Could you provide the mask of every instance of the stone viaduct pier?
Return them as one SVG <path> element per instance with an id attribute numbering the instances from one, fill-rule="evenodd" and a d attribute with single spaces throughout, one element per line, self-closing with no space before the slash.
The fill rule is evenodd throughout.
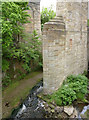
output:
<path id="1" fill-rule="evenodd" d="M 88 2 L 82 0 L 78 2 L 76 2 L 76 0 L 73 2 L 69 0 L 61 2 L 59 1 L 61 0 L 57 0 L 56 7 L 56 12 L 57 16 L 53 19 L 46 23 L 45 22 L 43 33 L 43 75 L 44 93 L 46 94 L 50 94 L 55 91 L 60 87 L 63 82 L 63 81 L 68 75 L 75 74 L 75 75 L 83 73 L 86 69 L 87 70 L 88 63 L 87 56 L 87 24 L 88 6 Z"/>

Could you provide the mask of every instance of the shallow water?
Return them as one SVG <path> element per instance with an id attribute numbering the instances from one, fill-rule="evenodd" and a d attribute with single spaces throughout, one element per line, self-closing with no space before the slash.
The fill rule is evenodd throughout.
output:
<path id="1" fill-rule="evenodd" d="M 20 108 L 18 112 L 12 115 L 11 118 L 17 119 L 21 120 L 19 119 L 26 118 L 44 118 L 44 116 L 45 112 L 43 107 L 45 106 L 43 105 L 42 101 L 39 100 L 37 96 L 38 93 L 42 92 L 43 88 L 43 82 L 42 81 L 40 82 L 34 87 L 33 88 L 26 99 L 23 103 L 22 107 Z"/>
<path id="2" fill-rule="evenodd" d="M 14 113 L 11 117 L 12 118 L 20 120 L 23 118 L 45 118 L 46 113 L 44 109 L 43 101 L 42 101 L 37 97 L 37 93 L 38 95 L 41 91 L 42 93 L 43 87 L 43 83 L 41 80 L 37 85 L 33 87 L 33 88 L 26 99 L 23 103 L 21 109 L 20 107 L 19 111 Z M 77 110 L 79 114 L 78 117 L 79 115 L 79 120 L 82 120 L 81 116 L 80 115 L 80 114 L 84 114 L 89 108 L 89 105 L 87 104 L 79 104 L 77 103 L 73 106 L 76 107 Z M 87 96 L 88 98 L 89 100 L 89 95 Z"/>
<path id="3" fill-rule="evenodd" d="M 80 120 L 82 120 L 82 118 L 86 118 L 89 119 L 89 105 L 86 106 L 85 105 L 82 111 L 79 115 Z"/>

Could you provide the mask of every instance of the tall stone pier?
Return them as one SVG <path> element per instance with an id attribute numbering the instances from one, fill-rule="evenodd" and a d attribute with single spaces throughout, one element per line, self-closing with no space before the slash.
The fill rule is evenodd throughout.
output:
<path id="1" fill-rule="evenodd" d="M 29 39 L 31 42 L 32 37 L 31 35 L 35 29 L 37 33 L 40 37 L 41 35 L 41 25 L 40 12 L 40 1 L 42 0 L 29 0 L 28 5 L 30 8 L 30 10 L 25 10 L 30 16 L 31 17 L 28 17 L 28 21 L 29 19 L 30 23 L 26 23 L 23 25 L 24 29 L 24 33 L 25 33 L 27 37 L 28 35 L 27 39 Z M 28 41 L 29 40 L 23 39 L 22 38 L 18 41 L 27 43 Z M 41 38 L 40 39 L 41 41 Z"/>
<path id="2" fill-rule="evenodd" d="M 64 79 L 69 75 L 73 74 L 77 75 L 82 73 L 86 70 L 87 70 L 87 28 L 87 23 L 88 7 L 88 3 L 87 1 L 83 2 L 82 0 L 78 2 L 76 2 L 76 0 L 72 2 L 69 0 L 68 0 L 65 2 L 63 2 L 59 0 L 57 0 L 57 5 L 56 9 L 57 17 L 53 19 L 46 23 L 45 22 L 43 33 L 43 75 L 44 93 L 46 94 L 50 94 L 57 90 L 62 84 Z"/>
<path id="3" fill-rule="evenodd" d="M 31 21 L 31 23 L 28 23 L 24 24 L 25 32 L 30 34 L 31 33 L 32 33 L 35 29 L 40 36 L 41 32 L 41 26 L 40 13 L 40 1 L 42 0 L 29 0 L 29 4 L 28 5 L 30 8 L 30 10 L 25 10 L 29 13 L 27 14 L 30 14 L 31 18 L 28 18 L 29 21 Z"/>

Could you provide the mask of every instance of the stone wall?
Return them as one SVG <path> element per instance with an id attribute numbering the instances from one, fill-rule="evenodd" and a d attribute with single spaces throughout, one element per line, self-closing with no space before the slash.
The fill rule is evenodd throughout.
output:
<path id="1" fill-rule="evenodd" d="M 63 81 L 67 76 L 72 74 L 76 74 L 76 75 L 84 72 L 84 70 L 87 70 L 87 11 L 88 9 L 87 2 L 57 2 L 57 17 L 44 25 L 43 38 L 43 70 L 44 88 L 44 93 L 51 93 L 59 88 L 63 82 Z"/>
<path id="2" fill-rule="evenodd" d="M 29 40 L 31 41 L 32 37 L 32 35 L 31 35 L 35 29 L 37 32 L 37 33 L 39 36 L 40 37 L 39 40 L 41 40 L 41 26 L 40 13 L 40 0 L 34 1 L 36 0 L 33 0 L 33 3 L 32 0 L 30 0 L 28 4 L 29 7 L 30 5 L 30 10 L 26 10 L 27 13 L 30 14 L 31 17 L 28 17 L 28 19 L 30 22 L 31 23 L 27 23 L 23 25 L 24 29 L 24 32 L 26 36 L 23 40 L 20 36 L 19 42 L 20 41 L 21 42 L 28 43 L 28 39 Z"/>
<path id="3" fill-rule="evenodd" d="M 33 32 L 33 30 L 36 30 L 39 35 L 41 34 L 41 26 L 40 13 L 40 2 L 41 1 L 37 2 L 33 1 L 35 2 L 29 2 L 28 6 L 29 5 L 30 6 L 30 10 L 27 10 L 27 11 L 30 15 L 32 17 L 27 19 L 31 21 L 31 23 L 24 24 L 25 31 L 23 31 L 29 34 Z"/>

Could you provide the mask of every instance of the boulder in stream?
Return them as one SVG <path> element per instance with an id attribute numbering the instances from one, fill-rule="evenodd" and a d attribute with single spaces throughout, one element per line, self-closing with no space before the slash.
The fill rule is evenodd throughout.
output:
<path id="1" fill-rule="evenodd" d="M 77 112 L 76 108 L 74 108 L 74 112 L 73 113 L 70 117 L 71 118 L 78 118 L 78 110 Z"/>
<path id="2" fill-rule="evenodd" d="M 64 106 L 64 112 L 68 114 L 69 116 L 73 114 L 74 108 L 73 106 Z"/>

